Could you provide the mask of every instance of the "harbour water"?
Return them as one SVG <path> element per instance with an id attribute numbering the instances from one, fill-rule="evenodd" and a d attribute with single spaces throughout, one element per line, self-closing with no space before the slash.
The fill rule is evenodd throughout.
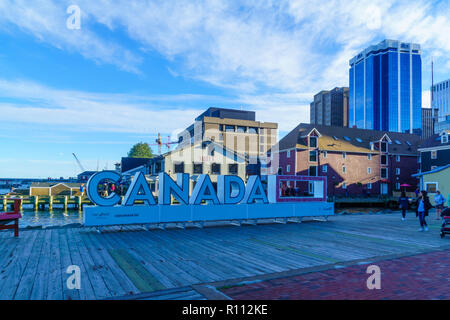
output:
<path id="1" fill-rule="evenodd" d="M 36 211 L 28 209 L 24 209 L 22 213 L 22 218 L 20 221 L 20 228 L 33 228 L 40 227 L 44 228 L 51 227 L 57 227 L 81 225 L 83 222 L 83 213 L 76 210 L 69 210 L 65 212 L 63 209 L 55 209 L 51 211 Z"/>

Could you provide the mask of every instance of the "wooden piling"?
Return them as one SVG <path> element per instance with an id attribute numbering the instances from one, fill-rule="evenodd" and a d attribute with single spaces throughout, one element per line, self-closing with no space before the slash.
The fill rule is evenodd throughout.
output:
<path id="1" fill-rule="evenodd" d="M 3 198 L 3 211 L 6 212 L 7 210 L 7 200 L 6 196 L 4 197 Z"/>
<path id="2" fill-rule="evenodd" d="M 81 211 L 82 211 L 82 198 L 81 196 L 77 196 L 78 210 Z"/>
<path id="3" fill-rule="evenodd" d="M 18 197 L 20 198 L 20 203 L 19 210 L 22 211 L 23 211 L 23 196 Z"/>
<path id="4" fill-rule="evenodd" d="M 49 199 L 49 210 L 53 210 L 53 196 L 50 196 Z"/>
<path id="5" fill-rule="evenodd" d="M 34 211 L 38 211 L 39 209 L 39 198 L 38 196 L 34 196 L 33 199 L 34 204 L 33 207 Z"/>
<path id="6" fill-rule="evenodd" d="M 64 211 L 67 211 L 68 207 L 68 196 L 64 196 Z"/>

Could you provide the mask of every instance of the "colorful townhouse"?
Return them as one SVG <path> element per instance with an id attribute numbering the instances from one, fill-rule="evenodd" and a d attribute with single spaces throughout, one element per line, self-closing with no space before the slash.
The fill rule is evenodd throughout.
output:
<path id="1" fill-rule="evenodd" d="M 272 174 L 317 176 L 327 176 L 327 196 L 346 195 L 391 195 L 404 190 L 413 192 L 420 181 L 412 175 L 418 172 L 420 166 L 418 152 L 418 147 L 421 139 L 418 135 L 402 133 L 340 127 L 324 126 L 301 123 L 274 146 L 269 153 L 268 172 Z"/>

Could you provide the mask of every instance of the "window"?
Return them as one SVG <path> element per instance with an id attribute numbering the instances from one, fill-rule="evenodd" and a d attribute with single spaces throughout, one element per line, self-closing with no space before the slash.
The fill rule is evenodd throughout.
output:
<path id="1" fill-rule="evenodd" d="M 388 163 L 387 156 L 385 155 L 381 155 L 381 164 L 383 165 L 387 165 Z"/>
<path id="2" fill-rule="evenodd" d="M 431 159 L 437 159 L 437 151 L 431 151 Z"/>
<path id="3" fill-rule="evenodd" d="M 215 163 L 214 162 L 211 166 L 211 170 L 212 174 L 216 175 L 220 175 L 221 173 L 221 164 Z"/>
<path id="4" fill-rule="evenodd" d="M 225 131 L 228 132 L 234 132 L 235 130 L 235 126 L 230 125 L 226 125 L 225 127 Z"/>
<path id="5" fill-rule="evenodd" d="M 396 168 L 396 175 L 400 175 L 400 168 Z"/>
<path id="6" fill-rule="evenodd" d="M 184 162 L 180 162 L 182 163 L 178 163 L 174 165 L 174 173 L 184 173 Z"/>
<path id="7" fill-rule="evenodd" d="M 310 151 L 309 154 L 309 161 L 312 162 L 316 162 L 317 160 L 317 152 L 315 151 Z"/>
<path id="8" fill-rule="evenodd" d="M 370 148 L 373 152 L 374 151 L 375 147 L 374 143 L 372 142 L 370 142 Z"/>
<path id="9" fill-rule="evenodd" d="M 322 167 L 322 171 L 323 173 L 327 173 L 327 165 L 323 165 Z"/>
<path id="10" fill-rule="evenodd" d="M 437 189 L 438 191 L 438 186 L 437 182 L 428 182 L 425 184 L 425 188 L 428 193 L 436 193 Z"/>
<path id="11" fill-rule="evenodd" d="M 350 142 L 351 140 L 352 139 L 347 136 L 344 136 L 344 139 Z"/>
<path id="12" fill-rule="evenodd" d="M 368 183 L 367 185 L 367 189 L 370 190 L 372 189 L 372 183 Z"/>
<path id="13" fill-rule="evenodd" d="M 441 143 L 444 144 L 448 143 L 449 139 L 448 140 L 448 136 L 447 134 L 443 134 L 441 138 Z"/>
<path id="14" fill-rule="evenodd" d="M 361 140 L 363 139 L 358 138 L 356 138 L 356 141 L 360 143 L 364 142 Z"/>
<path id="15" fill-rule="evenodd" d="M 343 152 L 342 155 L 343 159 L 346 159 L 346 152 Z"/>
<path id="16" fill-rule="evenodd" d="M 400 155 L 397 155 L 396 157 L 396 161 L 399 162 L 401 161 L 401 159 Z"/>
<path id="17" fill-rule="evenodd" d="M 229 164 L 228 167 L 229 174 L 237 174 L 238 172 L 238 165 L 236 164 Z"/>
<path id="18" fill-rule="evenodd" d="M 387 168 L 381 168 L 380 173 L 382 179 L 387 179 L 388 176 L 388 172 Z"/>
<path id="19" fill-rule="evenodd" d="M 393 141 L 398 145 L 401 145 L 401 142 L 398 140 Z"/>
<path id="20" fill-rule="evenodd" d="M 309 169 L 309 176 L 317 176 L 317 166 L 310 166 Z"/>
<path id="21" fill-rule="evenodd" d="M 345 182 L 342 184 L 342 188 L 344 189 L 347 189 L 347 186 Z"/>
<path id="22" fill-rule="evenodd" d="M 310 136 L 309 139 L 309 146 L 312 148 L 316 148 L 317 146 L 317 137 L 314 137 Z"/>
<path id="23" fill-rule="evenodd" d="M 387 143 L 385 142 L 381 142 L 381 152 L 387 152 Z"/>
<path id="24" fill-rule="evenodd" d="M 327 158 L 327 151 L 323 151 L 323 158 Z"/>
<path id="25" fill-rule="evenodd" d="M 203 164 L 201 163 L 199 164 L 194 164 L 193 169 L 193 173 L 196 174 L 203 174 Z"/>
<path id="26" fill-rule="evenodd" d="M 291 172 L 290 171 L 290 165 L 287 165 L 286 170 L 287 173 Z"/>
<path id="27" fill-rule="evenodd" d="M 241 133 L 245 133 L 246 131 L 246 127 L 242 126 L 238 126 L 236 132 Z"/>
<path id="28" fill-rule="evenodd" d="M 372 160 L 372 154 L 368 154 L 367 156 L 368 160 Z"/>
<path id="29" fill-rule="evenodd" d="M 337 141 L 338 140 L 340 140 L 335 136 L 333 136 L 333 139 Z"/>
<path id="30" fill-rule="evenodd" d="M 248 129 L 248 133 L 253 134 L 258 134 L 258 128 L 256 127 L 249 127 Z"/>
<path id="31" fill-rule="evenodd" d="M 346 166 L 342 166 L 342 172 L 345 173 L 346 173 Z"/>
<path id="32" fill-rule="evenodd" d="M 367 173 L 370 174 L 372 173 L 372 168 L 370 167 L 367 168 Z"/>
<path id="33" fill-rule="evenodd" d="M 290 158 L 290 150 L 288 150 L 286 154 L 286 157 L 289 158 Z"/>
<path id="34" fill-rule="evenodd" d="M 406 141 L 406 144 L 409 146 L 411 146 L 411 143 L 408 141 Z"/>
<path id="35" fill-rule="evenodd" d="M 396 184 L 396 190 L 400 190 L 400 184 L 398 181 Z"/>

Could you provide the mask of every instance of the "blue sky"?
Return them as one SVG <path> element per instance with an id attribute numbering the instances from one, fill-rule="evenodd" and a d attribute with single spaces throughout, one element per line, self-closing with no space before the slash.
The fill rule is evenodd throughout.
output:
<path id="1" fill-rule="evenodd" d="M 429 107 L 430 66 L 432 56 L 436 67 L 436 82 L 450 78 L 450 6 L 447 1 L 352 1 L 306 1 L 301 0 L 261 1 L 192 0 L 188 1 L 74 0 L 40 0 L 34 1 L 0 0 L 0 177 L 74 177 L 79 171 L 71 152 L 77 154 L 86 169 L 111 168 L 137 141 L 154 142 L 159 131 L 164 136 L 173 135 L 190 124 L 194 117 L 210 106 L 240 108 L 257 111 L 257 120 L 278 122 L 281 136 L 299 123 L 309 121 L 309 103 L 315 92 L 337 86 L 348 86 L 348 60 L 363 49 L 386 38 L 421 43 L 423 52 L 423 104 Z M 71 30 L 66 27 L 69 5 L 77 5 L 81 10 L 81 30 Z"/>

